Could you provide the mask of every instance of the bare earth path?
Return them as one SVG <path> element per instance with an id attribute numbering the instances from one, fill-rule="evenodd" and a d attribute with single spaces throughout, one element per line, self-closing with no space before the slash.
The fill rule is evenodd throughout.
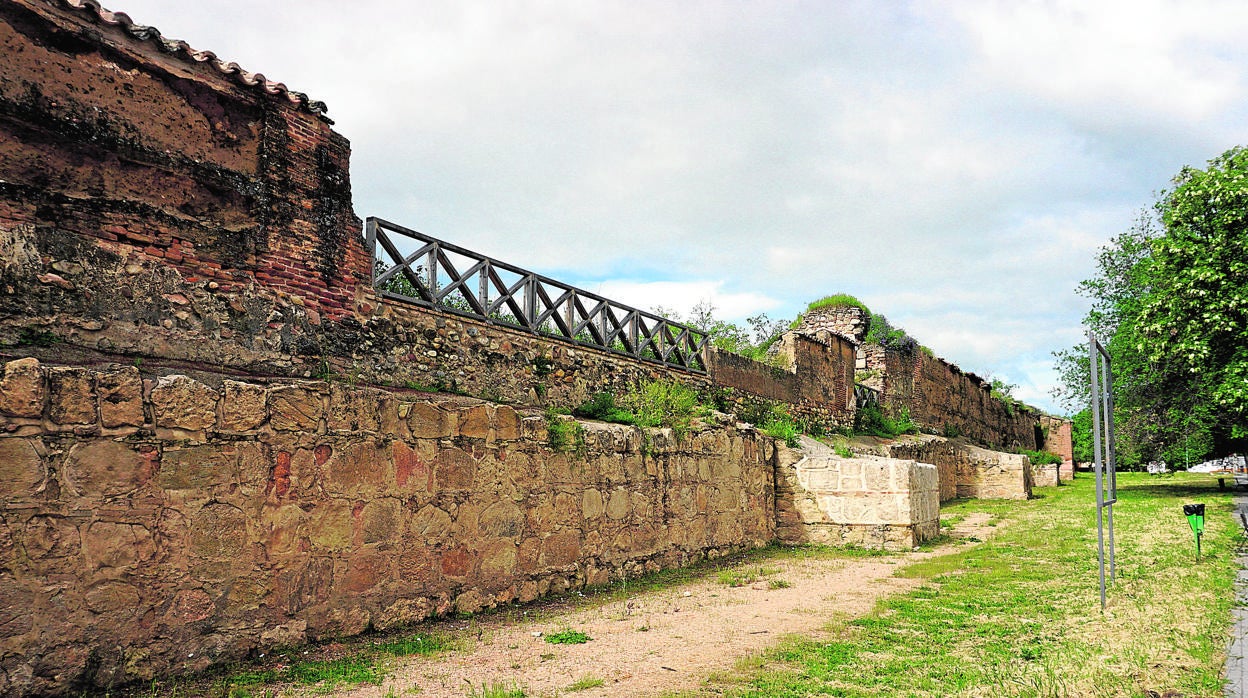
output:
<path id="1" fill-rule="evenodd" d="M 772 560 L 762 563 L 771 571 L 765 580 L 737 588 L 728 587 L 713 578 L 642 594 L 608 604 L 543 615 L 539 620 L 513 620 L 500 615 L 477 621 L 476 630 L 481 639 L 468 650 L 402 661 L 380 686 L 362 686 L 337 694 L 362 698 L 413 695 L 441 698 L 463 698 L 485 686 L 500 684 L 522 687 L 527 696 L 569 695 L 569 686 L 584 676 L 603 680 L 603 686 L 573 693 L 588 698 L 608 696 L 644 696 L 694 688 L 712 672 L 731 669 L 736 660 L 768 648 L 789 632 L 816 636 L 831 617 L 867 614 L 881 597 L 915 587 L 922 581 L 892 576 L 900 567 L 962 548 L 961 538 L 986 536 L 988 515 L 970 515 L 953 530 L 954 542 L 929 551 L 878 558 L 823 560 Z M 551 645 L 543 635 L 569 628 L 586 632 L 593 640 L 581 645 Z M 780 579 L 792 586 L 771 589 L 767 581 Z M 741 563 L 743 569 L 758 568 L 758 563 Z"/>

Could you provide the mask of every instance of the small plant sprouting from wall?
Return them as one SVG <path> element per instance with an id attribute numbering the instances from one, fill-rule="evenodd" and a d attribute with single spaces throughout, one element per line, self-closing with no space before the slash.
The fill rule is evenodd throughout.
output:
<path id="1" fill-rule="evenodd" d="M 696 409 L 699 405 L 697 392 L 682 383 L 672 380 L 656 380 L 638 385 L 621 399 L 622 406 L 634 415 L 638 426 L 649 427 L 670 427 L 678 439 L 683 437 L 689 430 Z"/>
<path id="2" fill-rule="evenodd" d="M 856 433 L 876 436 L 882 438 L 894 438 L 902 434 L 912 434 L 918 431 L 917 425 L 912 421 L 908 409 L 903 407 L 896 418 L 889 417 L 879 406 L 873 403 L 869 403 L 856 412 L 854 429 Z"/>
<path id="3" fill-rule="evenodd" d="M 1059 455 L 1045 451 L 1037 451 L 1022 449 L 1018 453 L 1028 456 L 1033 465 L 1060 464 L 1064 461 Z"/>
<path id="4" fill-rule="evenodd" d="M 555 451 L 571 451 L 580 452 L 586 448 L 584 429 L 577 421 L 570 419 L 566 419 L 567 412 L 548 407 L 545 414 L 547 431 L 548 445 Z"/>
<path id="5" fill-rule="evenodd" d="M 799 437 L 801 432 L 796 422 L 790 415 L 786 407 L 782 405 L 775 405 L 762 427 L 762 431 L 769 436 L 781 440 L 790 448 L 794 448 L 800 445 Z"/>

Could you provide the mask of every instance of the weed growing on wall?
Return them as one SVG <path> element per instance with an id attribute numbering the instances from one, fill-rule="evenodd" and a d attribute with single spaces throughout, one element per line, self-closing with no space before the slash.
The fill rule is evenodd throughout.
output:
<path id="1" fill-rule="evenodd" d="M 867 317 L 871 317 L 872 313 L 867 306 L 855 297 L 849 294 L 841 293 L 825 296 L 812 302 L 808 305 L 807 312 L 818 310 L 823 308 L 836 307 L 855 307 L 860 309 Z"/>
<path id="2" fill-rule="evenodd" d="M 1036 465 L 1053 464 L 1059 464 L 1063 462 L 1062 458 L 1056 454 L 1045 451 L 1037 451 L 1022 449 L 1018 453 L 1028 456 L 1032 464 Z"/>
<path id="3" fill-rule="evenodd" d="M 657 380 L 638 385 L 621 399 L 622 406 L 634 414 L 637 426 L 650 427 L 670 427 L 679 439 L 688 432 L 695 410 L 699 404 L 697 392 L 680 382 L 669 380 Z"/>
<path id="4" fill-rule="evenodd" d="M 908 408 L 902 408 L 896 418 L 888 417 L 879 406 L 873 403 L 869 403 L 856 412 L 854 429 L 855 433 L 876 436 L 882 438 L 894 438 L 899 435 L 917 433 L 918 429 L 910 416 Z"/>
<path id="5" fill-rule="evenodd" d="M 605 392 L 597 394 L 589 400 L 571 411 L 574 416 L 608 422 L 630 425 L 637 425 L 637 418 L 633 413 L 618 406 L 615 401 L 614 394 Z"/>
<path id="6" fill-rule="evenodd" d="M 583 426 L 574 420 L 566 419 L 567 412 L 552 408 L 548 408 L 545 413 L 548 439 L 548 445 L 555 451 L 582 451 L 586 446 Z"/>
<path id="7" fill-rule="evenodd" d="M 787 446 L 792 448 L 800 445 L 799 437 L 801 431 L 795 421 L 790 415 L 786 407 L 782 405 L 774 405 L 762 426 L 762 431 L 769 436 L 783 441 Z"/>

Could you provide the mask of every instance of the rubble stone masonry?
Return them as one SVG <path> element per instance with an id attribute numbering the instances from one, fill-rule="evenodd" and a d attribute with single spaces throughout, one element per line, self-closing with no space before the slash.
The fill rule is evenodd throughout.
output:
<path id="1" fill-rule="evenodd" d="M 585 422 L 568 450 L 552 450 L 547 440 L 546 417 L 463 397 L 410 395 L 334 382 L 245 382 L 216 376 L 150 375 L 130 367 L 44 366 L 32 358 L 7 363 L 0 381 L 0 618 L 0 695 L 44 693 L 202 669 L 257 648 L 395 627 L 454 610 L 467 612 L 656 570 L 767 543 L 775 533 L 772 441 L 750 429 L 713 425 L 676 438 L 671 432 Z"/>

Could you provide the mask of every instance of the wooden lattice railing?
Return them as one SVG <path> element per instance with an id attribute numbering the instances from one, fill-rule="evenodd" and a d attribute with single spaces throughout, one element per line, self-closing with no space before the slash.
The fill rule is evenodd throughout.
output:
<path id="1" fill-rule="evenodd" d="M 684 370 L 706 373 L 703 351 L 709 339 L 704 331 L 637 309 L 372 216 L 366 223 L 367 246 L 375 261 L 373 285 L 381 296 L 551 337 Z"/>

